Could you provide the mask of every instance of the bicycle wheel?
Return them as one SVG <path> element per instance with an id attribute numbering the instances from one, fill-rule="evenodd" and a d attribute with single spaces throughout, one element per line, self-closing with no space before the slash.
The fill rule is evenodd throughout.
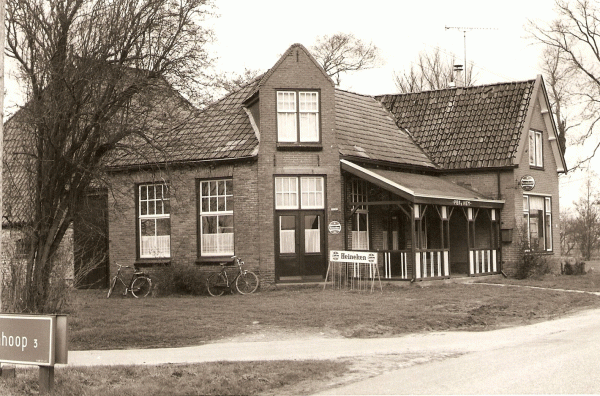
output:
<path id="1" fill-rule="evenodd" d="M 151 279 L 147 277 L 143 276 L 139 276 L 132 282 L 131 291 L 133 296 L 137 298 L 140 297 L 146 297 L 149 293 L 151 289 Z"/>
<path id="2" fill-rule="evenodd" d="M 245 271 L 244 273 L 240 274 L 236 280 L 235 284 L 237 291 L 241 294 L 248 294 L 252 293 L 256 291 L 259 285 L 259 280 L 257 276 L 253 272 L 249 271 Z"/>
<path id="3" fill-rule="evenodd" d="M 221 296 L 224 292 L 225 287 L 227 283 L 225 279 L 221 273 L 214 272 L 216 273 L 211 273 L 207 279 L 206 284 L 208 293 L 212 296 Z"/>
<path id="4" fill-rule="evenodd" d="M 115 287 L 117 279 L 116 275 L 112 280 L 110 284 L 110 286 L 107 294 L 107 298 L 109 298 L 111 295 Z"/>

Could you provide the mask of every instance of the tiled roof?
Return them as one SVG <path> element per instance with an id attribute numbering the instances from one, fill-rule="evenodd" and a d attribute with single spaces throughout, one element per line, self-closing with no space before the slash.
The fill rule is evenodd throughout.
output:
<path id="1" fill-rule="evenodd" d="M 444 169 L 463 169 L 510 166 L 518 148 L 521 133 L 534 87 L 535 80 L 496 84 L 472 87 L 456 88 L 407 94 L 384 95 L 376 97 L 393 115 L 398 125 L 407 129 L 436 165 Z"/>
<path id="2" fill-rule="evenodd" d="M 361 95 L 337 89 L 335 95 L 336 116 L 335 120 L 337 137 L 340 153 L 343 157 L 382 161 L 420 167 L 435 168 L 432 162 L 413 140 L 408 133 L 397 126 L 392 117 L 373 97 Z"/>
<path id="3" fill-rule="evenodd" d="M 248 115 L 242 105 L 244 101 L 260 79 L 259 77 L 239 90 L 226 96 L 201 111 L 189 112 L 173 106 L 169 112 L 169 121 L 156 130 L 158 134 L 152 145 L 147 144 L 140 139 L 129 143 L 127 147 L 114 153 L 108 163 L 109 167 L 122 167 L 160 163 L 188 162 L 212 160 L 235 159 L 257 155 L 258 139 L 252 126 Z M 134 146 L 134 150 L 127 148 Z"/>

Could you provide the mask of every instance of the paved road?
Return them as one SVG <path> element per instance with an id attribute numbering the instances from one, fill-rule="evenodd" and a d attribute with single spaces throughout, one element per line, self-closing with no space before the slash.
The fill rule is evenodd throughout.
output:
<path id="1" fill-rule="evenodd" d="M 408 367 L 348 385 L 327 390 L 319 394 L 550 394 L 600 394 L 600 310 L 593 310 L 555 321 L 546 322 L 534 325 L 477 334 L 467 333 L 460 337 L 447 333 L 424 337 L 429 340 L 437 338 L 442 350 L 467 353 L 456 357 Z"/>
<path id="2" fill-rule="evenodd" d="M 351 339 L 322 336 L 312 336 L 276 341 L 222 342 L 195 347 L 141 350 L 99 351 L 69 351 L 69 366 L 187 363 L 221 361 L 332 359 L 353 357 L 378 356 L 383 359 L 409 362 L 396 367 L 408 367 L 347 385 L 328 389 L 320 394 L 490 394 L 565 393 L 574 394 L 591 393 L 600 394 L 600 310 L 590 310 L 564 318 L 532 325 L 485 332 L 443 332 L 407 335 L 402 337 L 369 339 Z"/>

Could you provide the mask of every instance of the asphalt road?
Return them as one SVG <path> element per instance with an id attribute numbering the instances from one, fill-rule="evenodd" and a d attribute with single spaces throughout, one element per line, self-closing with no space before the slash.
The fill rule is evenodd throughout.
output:
<path id="1" fill-rule="evenodd" d="M 181 348 L 105 351 L 69 351 L 69 366 L 186 363 L 226 361 L 332 359 L 368 360 L 393 363 L 376 372 L 372 378 L 357 377 L 358 381 L 344 385 L 322 384 L 322 394 L 514 394 L 600 394 L 600 310 L 590 310 L 562 318 L 530 325 L 489 331 L 473 332 L 462 331 L 423 333 L 390 338 L 352 339 L 318 334 L 299 337 L 225 341 L 199 346 Z"/>
<path id="2" fill-rule="evenodd" d="M 440 394 L 600 394 L 600 310 L 591 310 L 566 318 L 534 325 L 481 333 L 464 333 L 473 337 L 455 337 L 461 333 L 438 335 L 440 351 L 465 353 L 455 357 L 407 367 L 352 384 L 330 389 L 319 394 L 349 395 L 354 394 Z"/>

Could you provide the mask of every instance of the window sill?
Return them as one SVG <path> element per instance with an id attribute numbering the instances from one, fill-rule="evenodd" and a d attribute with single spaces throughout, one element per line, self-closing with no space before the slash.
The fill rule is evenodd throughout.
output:
<path id="1" fill-rule="evenodd" d="M 134 262 L 135 267 L 144 268 L 158 266 L 170 266 L 171 264 L 171 258 L 139 258 Z"/>
<path id="2" fill-rule="evenodd" d="M 533 165 L 530 164 L 530 169 L 544 171 L 544 167 L 543 166 L 539 166 Z"/>
<path id="3" fill-rule="evenodd" d="M 289 150 L 289 151 L 293 150 L 310 151 L 321 151 L 323 148 L 322 143 L 317 142 L 315 143 L 277 143 L 277 149 L 284 151 Z"/>
<path id="4" fill-rule="evenodd" d="M 213 265 L 218 265 L 222 263 L 227 263 L 232 265 L 233 261 L 232 255 L 227 255 L 225 256 L 221 256 L 201 257 L 196 259 L 195 264 L 198 265 L 206 266 Z"/>

